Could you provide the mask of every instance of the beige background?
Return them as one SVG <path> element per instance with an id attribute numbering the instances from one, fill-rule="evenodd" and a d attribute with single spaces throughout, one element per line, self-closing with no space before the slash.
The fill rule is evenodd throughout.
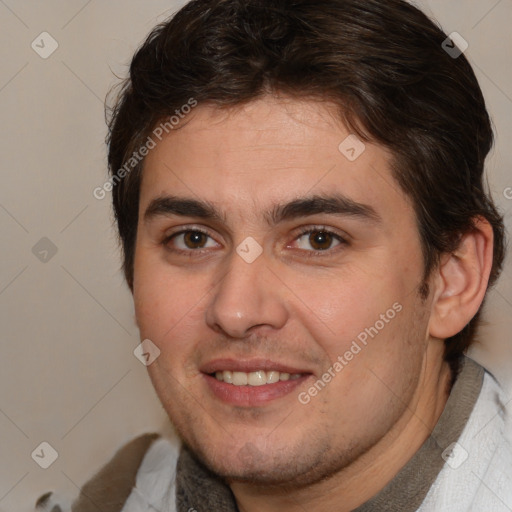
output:
<path id="1" fill-rule="evenodd" d="M 182 2 L 155 0 L 140 2 L 69 0 L 24 1 L 0 0 L 0 89 L 2 185 L 0 191 L 1 264 L 0 269 L 0 318 L 2 333 L 0 368 L 0 511 L 29 511 L 40 493 L 56 489 L 72 495 L 120 445 L 141 432 L 166 429 L 167 419 L 154 393 L 144 367 L 132 354 L 139 341 L 133 318 L 132 300 L 122 279 L 108 196 L 104 201 L 95 200 L 91 191 L 104 183 L 106 177 L 103 100 L 116 75 L 124 77 L 130 56 L 152 27 L 172 13 Z M 433 0 L 419 3 L 439 20 L 447 32 L 458 31 L 469 43 L 468 55 L 480 79 L 498 132 L 496 147 L 488 166 L 491 189 L 510 226 L 512 205 L 503 192 L 512 185 L 512 61 L 512 0 Z M 512 351 L 509 338 L 512 325 L 512 269 L 509 261 L 498 287 L 490 296 L 481 343 L 472 354 L 503 379 L 512 368 Z M 35 463 L 30 454 L 45 440 L 60 454 L 54 464 L 44 471 Z M 42 31 L 48 31 L 60 46 L 48 59 L 42 59 L 30 45 Z M 44 264 L 31 250 L 44 236 L 51 240 L 58 252 Z"/>

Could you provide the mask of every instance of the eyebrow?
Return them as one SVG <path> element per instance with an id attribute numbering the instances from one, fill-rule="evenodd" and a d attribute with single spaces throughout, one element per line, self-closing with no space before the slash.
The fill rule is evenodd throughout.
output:
<path id="1" fill-rule="evenodd" d="M 370 223 L 377 224 L 382 223 L 382 218 L 372 206 L 354 201 L 341 193 L 326 195 L 317 195 L 296 199 L 284 204 L 275 205 L 272 209 L 264 214 L 264 218 L 269 225 L 275 225 L 282 222 L 304 217 L 322 214 L 351 217 Z M 144 221 L 148 222 L 158 216 L 178 216 L 199 218 L 204 220 L 217 221 L 227 224 L 225 215 L 221 212 L 210 202 L 175 196 L 161 196 L 152 200 L 144 213 Z"/>

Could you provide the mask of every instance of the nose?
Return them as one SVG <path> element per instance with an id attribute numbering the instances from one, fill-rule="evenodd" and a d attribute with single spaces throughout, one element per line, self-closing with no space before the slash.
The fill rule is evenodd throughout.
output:
<path id="1" fill-rule="evenodd" d="M 249 263 L 234 252 L 223 277 L 212 293 L 210 302 L 206 311 L 206 322 L 210 328 L 232 338 L 243 338 L 249 336 L 255 328 L 264 326 L 269 328 L 278 329 L 282 328 L 286 323 L 288 316 L 284 287 L 267 264 L 263 254 L 256 261 Z"/>

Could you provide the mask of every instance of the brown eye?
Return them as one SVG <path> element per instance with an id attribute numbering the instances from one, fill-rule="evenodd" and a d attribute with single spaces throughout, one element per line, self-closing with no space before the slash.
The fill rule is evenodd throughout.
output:
<path id="1" fill-rule="evenodd" d="M 206 233 L 198 230 L 184 230 L 171 235 L 164 240 L 163 243 L 168 250 L 179 252 L 201 252 L 200 249 L 210 249 L 216 247 L 217 245 L 214 239 Z"/>
<path id="2" fill-rule="evenodd" d="M 192 249 L 203 248 L 205 245 L 208 237 L 204 233 L 195 231 L 187 231 L 183 236 L 183 240 L 188 249 Z"/>
<path id="3" fill-rule="evenodd" d="M 311 253 L 318 252 L 326 252 L 340 245 L 346 244 L 345 239 L 335 233 L 325 229 L 313 229 L 313 228 L 302 232 L 295 241 L 297 247 Z"/>
<path id="4" fill-rule="evenodd" d="M 309 242 L 315 250 L 325 250 L 329 249 L 333 242 L 333 238 L 332 234 L 326 232 L 319 231 L 310 233 L 309 238 Z"/>

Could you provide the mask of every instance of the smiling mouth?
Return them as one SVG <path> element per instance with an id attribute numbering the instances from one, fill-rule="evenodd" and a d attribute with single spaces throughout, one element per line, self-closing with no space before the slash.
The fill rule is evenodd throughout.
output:
<path id="1" fill-rule="evenodd" d="M 248 386 L 253 387 L 262 386 L 268 384 L 274 384 L 281 381 L 296 380 L 304 376 L 306 374 L 298 373 L 293 374 L 272 370 L 268 371 L 262 370 L 250 372 L 244 372 L 223 370 L 225 371 L 219 371 L 209 374 L 210 376 L 215 378 L 218 381 L 235 386 Z"/>

